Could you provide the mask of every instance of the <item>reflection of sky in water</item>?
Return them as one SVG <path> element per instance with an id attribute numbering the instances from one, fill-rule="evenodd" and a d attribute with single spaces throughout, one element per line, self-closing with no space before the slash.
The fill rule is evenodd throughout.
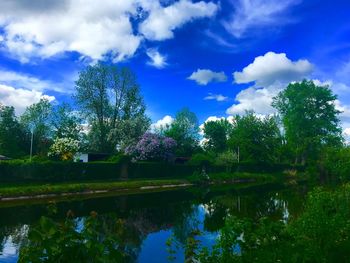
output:
<path id="1" fill-rule="evenodd" d="M 17 254 L 17 249 L 15 245 L 12 241 L 12 236 L 9 236 L 6 240 L 4 244 L 4 247 L 2 252 L 0 252 L 0 262 L 5 263 L 10 263 L 17 262 L 18 257 Z"/>
<path id="2" fill-rule="evenodd" d="M 169 254 L 165 245 L 167 240 L 172 236 L 173 232 L 171 229 L 166 231 L 160 231 L 156 233 L 149 234 L 144 241 L 142 245 L 141 251 L 138 258 L 138 262 L 143 263 L 150 262 L 155 263 L 168 262 L 167 257 L 168 259 Z M 214 244 L 218 236 L 218 232 L 210 232 L 204 231 L 204 222 L 205 216 L 208 212 L 205 205 L 198 205 L 194 210 L 194 217 L 192 218 L 192 222 L 190 222 L 193 226 L 197 226 L 202 233 L 198 238 L 201 242 L 202 245 L 210 247 Z M 184 250 L 181 247 L 177 249 L 175 256 L 176 258 L 173 262 L 184 262 Z"/>
<path id="3" fill-rule="evenodd" d="M 278 215 L 280 220 L 287 223 L 293 210 L 288 210 L 289 200 L 285 196 L 275 192 L 271 195 L 263 196 L 257 196 L 254 200 L 238 196 L 222 195 L 223 199 L 210 199 L 199 205 L 186 206 L 182 211 L 175 210 L 180 219 L 176 219 L 176 224 L 170 217 L 168 222 L 166 218 L 161 220 L 165 220 L 165 225 L 157 231 L 155 227 L 160 222 L 151 222 L 150 231 L 145 231 L 149 233 L 144 239 L 139 251 L 137 262 L 144 263 L 152 262 L 156 263 L 167 262 L 170 255 L 167 249 L 166 243 L 169 238 L 180 234 L 186 234 L 180 238 L 186 237 L 192 230 L 197 229 L 201 231 L 201 235 L 196 238 L 200 241 L 201 245 L 209 248 L 213 246 L 219 236 L 219 232 L 212 229 L 218 229 L 213 225 L 217 221 L 223 223 L 222 219 L 229 215 L 234 215 L 238 213 L 252 215 L 261 213 L 264 214 Z M 20 224 L 9 231 L 7 230 L 3 240 L 3 251 L 0 250 L 0 263 L 6 263 L 17 262 L 18 256 L 18 237 L 21 236 L 22 241 L 26 236 L 30 225 Z M 172 248 L 176 250 L 175 256 L 176 258 L 174 262 L 184 262 L 184 250 L 180 242 L 178 250 L 175 245 Z M 82 216 L 76 219 L 78 232 L 83 231 L 85 218 Z M 141 216 L 143 209 L 152 213 L 152 209 L 141 205 L 136 209 L 140 209 Z M 236 245 L 233 249 L 238 255 L 241 249 Z M 215 232 L 204 231 L 204 223 L 208 229 L 211 229 Z M 148 214 L 144 213 L 145 217 L 143 220 L 153 219 L 152 217 L 148 218 Z M 160 210 L 165 208 L 159 205 Z M 166 207 L 170 212 L 172 208 Z M 171 225 L 171 228 L 165 229 Z M 7 227 L 5 223 L 4 227 Z"/>

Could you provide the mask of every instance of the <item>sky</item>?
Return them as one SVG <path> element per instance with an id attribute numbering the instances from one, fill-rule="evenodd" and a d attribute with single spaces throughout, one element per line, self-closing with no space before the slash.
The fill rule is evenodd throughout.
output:
<path id="1" fill-rule="evenodd" d="M 0 103 L 14 106 L 17 114 L 21 114 L 27 106 L 45 97 L 54 103 L 73 102 L 72 95 L 80 70 L 99 61 L 130 67 L 136 73 L 147 107 L 147 113 L 156 126 L 171 122 L 178 110 L 186 106 L 196 113 L 201 124 L 207 120 L 241 114 L 248 110 L 252 110 L 261 115 L 274 114 L 274 110 L 270 105 L 273 98 L 291 82 L 308 78 L 320 85 L 329 85 L 338 96 L 336 107 L 343 112 L 340 116 L 345 135 L 350 135 L 350 0 L 213 0 L 209 1 L 181 0 L 31 0 L 0 0 Z"/>

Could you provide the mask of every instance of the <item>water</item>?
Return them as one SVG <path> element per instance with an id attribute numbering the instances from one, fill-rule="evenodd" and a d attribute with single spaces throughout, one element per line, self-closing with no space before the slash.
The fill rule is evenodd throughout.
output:
<path id="1" fill-rule="evenodd" d="M 123 229 L 119 239 L 124 251 L 130 255 L 129 260 L 135 262 L 168 262 L 169 253 L 165 242 L 172 236 L 178 246 L 175 250 L 175 262 L 184 262 L 184 250 L 182 246 L 193 229 L 198 229 L 202 231 L 200 238 L 203 245 L 211 246 L 216 239 L 227 215 L 234 215 L 238 217 L 247 217 L 255 219 L 266 216 L 273 220 L 282 220 L 286 223 L 299 215 L 307 188 L 303 187 L 284 189 L 269 189 L 265 186 L 242 190 L 235 190 L 231 187 L 219 188 L 193 188 L 185 190 L 101 198 L 58 203 L 54 206 L 57 210 L 56 214 L 52 216 L 57 222 L 63 220 L 70 209 L 77 219 L 77 229 L 84 227 L 84 221 L 91 211 L 96 211 L 103 220 L 107 227 L 118 219 L 122 223 Z M 0 263 L 17 262 L 18 255 L 22 245 L 26 242 L 29 230 L 36 226 L 41 216 L 47 216 L 52 209 L 52 205 L 40 204 L 4 208 L 0 208 Z"/>

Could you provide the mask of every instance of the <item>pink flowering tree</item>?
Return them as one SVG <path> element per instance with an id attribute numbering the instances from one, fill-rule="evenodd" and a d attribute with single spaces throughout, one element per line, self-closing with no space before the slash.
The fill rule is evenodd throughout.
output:
<path id="1" fill-rule="evenodd" d="M 126 148 L 125 153 L 133 157 L 132 161 L 170 161 L 174 157 L 174 153 L 176 145 L 176 141 L 174 139 L 157 134 L 146 132 L 141 138 L 136 145 L 130 146 Z"/>

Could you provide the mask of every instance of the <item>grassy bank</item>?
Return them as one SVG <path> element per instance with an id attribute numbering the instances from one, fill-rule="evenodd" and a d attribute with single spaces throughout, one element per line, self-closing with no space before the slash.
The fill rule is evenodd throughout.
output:
<path id="1" fill-rule="evenodd" d="M 122 181 L 94 181 L 59 183 L 53 183 L 41 184 L 37 183 L 25 184 L 4 184 L 0 185 L 0 201 L 8 201 L 14 199 L 27 199 L 44 198 L 80 195 L 94 195 L 112 193 L 148 192 L 149 191 L 163 191 L 193 185 L 234 184 L 239 184 L 252 183 L 257 184 L 283 182 L 299 181 L 302 177 L 300 176 L 295 176 L 291 179 L 287 175 L 278 173 L 274 174 L 256 173 L 214 173 L 209 175 L 209 178 L 205 178 L 201 175 L 197 174 L 179 179 L 178 178 L 138 179 Z"/>

